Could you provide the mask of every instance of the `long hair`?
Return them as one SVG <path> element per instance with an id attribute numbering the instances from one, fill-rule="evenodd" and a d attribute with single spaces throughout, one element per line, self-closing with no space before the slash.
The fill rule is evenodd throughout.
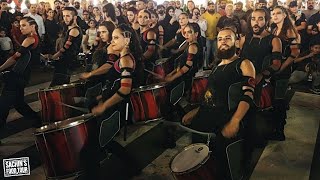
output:
<path id="1" fill-rule="evenodd" d="M 109 33 L 108 38 L 108 42 L 106 43 L 110 43 L 112 39 L 112 34 L 115 28 L 116 28 L 115 24 L 109 21 L 105 21 L 103 22 L 98 26 L 102 26 L 106 27 Z"/>
<path id="2" fill-rule="evenodd" d="M 169 12 L 172 8 L 173 12 L 175 10 L 173 6 L 169 6 L 168 8 L 167 6 L 166 13 L 165 17 L 163 21 L 165 25 L 169 24 L 170 21 L 172 17 L 169 15 Z"/>
<path id="3" fill-rule="evenodd" d="M 279 34 L 278 37 L 281 39 L 287 40 L 289 37 L 287 35 L 288 30 L 292 30 L 294 33 L 296 38 L 297 36 L 298 38 L 298 33 L 296 29 L 292 23 L 292 21 L 290 19 L 288 11 L 283 7 L 281 6 L 275 6 L 274 9 L 280 9 L 284 14 L 285 12 L 286 16 L 284 20 L 283 25 Z"/>
<path id="4" fill-rule="evenodd" d="M 35 19 L 32 18 L 28 16 L 24 16 L 26 17 L 22 17 L 21 20 L 25 20 L 31 25 L 35 25 L 35 32 L 39 37 L 38 30 L 38 26 L 35 20 Z"/>
<path id="5" fill-rule="evenodd" d="M 137 85 L 143 84 L 145 82 L 141 82 L 143 78 L 144 69 L 143 64 L 141 60 L 142 52 L 142 50 L 138 36 L 135 30 L 130 26 L 126 24 L 121 24 L 116 28 L 119 29 L 122 33 L 129 32 L 131 35 L 129 46 L 130 51 L 133 56 L 134 56 L 136 64 L 136 79 Z"/>
<path id="6" fill-rule="evenodd" d="M 103 7 L 103 13 L 106 13 L 107 16 L 110 17 L 113 22 L 116 22 L 116 18 L 115 9 L 114 5 L 110 3 L 109 3 L 104 6 Z"/>

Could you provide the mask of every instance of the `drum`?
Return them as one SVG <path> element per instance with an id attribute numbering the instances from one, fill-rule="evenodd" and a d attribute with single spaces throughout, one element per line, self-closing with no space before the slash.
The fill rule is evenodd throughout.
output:
<path id="1" fill-rule="evenodd" d="M 181 152 L 180 152 L 171 160 L 170 165 L 171 171 L 174 177 L 178 180 L 212 180 L 217 179 L 216 174 L 216 170 L 214 164 L 213 158 L 210 157 L 210 154 L 209 147 L 204 144 L 199 143 L 197 144 L 193 144 L 184 148 Z"/>
<path id="2" fill-rule="evenodd" d="M 73 105 L 75 105 L 77 97 L 84 97 L 84 84 L 82 83 L 74 83 L 72 84 L 66 84 L 45 89 L 40 89 L 38 93 L 38 96 L 41 102 L 42 109 L 41 114 L 43 122 L 48 124 L 48 123 L 65 120 L 66 119 L 80 115 L 82 113 L 78 111 L 68 107 L 62 104 Z"/>
<path id="3" fill-rule="evenodd" d="M 46 176 L 49 179 L 61 179 L 82 174 L 84 171 L 83 165 L 85 164 L 84 159 L 88 159 L 93 155 L 92 152 L 97 152 L 93 148 L 99 148 L 97 134 L 100 131 L 97 127 L 97 122 L 91 114 L 84 115 L 62 121 L 56 122 L 49 125 L 43 126 L 35 130 L 35 137 L 36 145 L 41 157 Z"/>
<path id="4" fill-rule="evenodd" d="M 193 78 L 192 85 L 190 100 L 190 103 L 197 104 L 203 102 L 205 93 L 207 89 L 208 82 L 208 78 L 212 71 L 210 70 L 206 71 L 203 71 L 196 73 L 195 77 Z"/>
<path id="5" fill-rule="evenodd" d="M 171 63 L 169 58 L 163 58 L 156 60 L 155 63 L 153 70 L 153 72 L 162 76 L 165 77 L 165 76 L 173 71 L 173 64 Z M 159 83 L 160 82 L 159 79 L 155 78 L 154 76 L 150 74 L 148 77 L 147 82 L 147 84 Z"/>
<path id="6" fill-rule="evenodd" d="M 133 90 L 131 94 L 130 99 L 133 111 L 134 116 L 134 120 L 132 120 L 136 123 L 141 122 L 145 122 L 159 120 L 163 118 L 165 114 L 165 108 L 167 101 L 168 103 L 168 98 L 166 88 L 166 83 L 157 83 L 159 84 L 155 84 L 148 86 L 144 86 L 134 89 Z"/>

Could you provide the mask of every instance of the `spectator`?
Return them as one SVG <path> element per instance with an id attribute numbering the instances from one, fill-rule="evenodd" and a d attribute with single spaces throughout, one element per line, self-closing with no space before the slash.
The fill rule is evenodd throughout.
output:
<path id="1" fill-rule="evenodd" d="M 315 5 L 315 0 L 307 0 L 307 10 L 305 10 L 301 11 L 305 14 L 307 21 L 308 21 L 311 16 L 316 13 L 317 13 L 317 10 L 315 9 L 316 3 Z"/>
<path id="2" fill-rule="evenodd" d="M 5 29 L 0 29 L 0 48 L 1 48 L 0 50 L 1 60 L 5 60 L 3 61 L 1 61 L 0 64 L 1 65 L 7 60 L 11 53 L 12 55 L 13 51 L 13 45 L 11 39 L 8 37 L 7 37 Z"/>
<path id="3" fill-rule="evenodd" d="M 20 48 L 20 46 L 24 39 L 24 37 L 21 32 L 20 29 L 20 27 L 19 20 L 14 20 L 13 24 L 12 22 L 11 34 L 14 46 L 14 49 L 17 49 L 19 46 Z"/>
<path id="4" fill-rule="evenodd" d="M 38 34 L 41 38 L 42 37 L 45 35 L 45 28 L 43 18 L 39 15 L 37 13 L 37 4 L 31 4 L 29 11 L 29 13 L 25 15 L 25 17 L 27 16 L 33 18 L 36 22 L 38 26 Z"/>

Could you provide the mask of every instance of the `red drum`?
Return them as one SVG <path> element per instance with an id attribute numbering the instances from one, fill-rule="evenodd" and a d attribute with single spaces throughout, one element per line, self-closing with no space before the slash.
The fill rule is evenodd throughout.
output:
<path id="1" fill-rule="evenodd" d="M 93 118 L 91 114 L 84 115 L 62 121 L 56 122 L 49 125 L 43 126 L 40 128 L 36 129 L 35 136 L 36 145 L 41 157 L 43 162 L 43 166 L 46 175 L 48 179 L 60 179 L 78 175 L 82 174 L 84 171 L 83 165 L 85 163 L 83 162 L 84 156 L 92 156 L 89 150 L 91 148 L 99 147 L 97 139 L 98 139 L 97 134 L 99 132 L 99 128 L 97 128 L 97 121 Z"/>
<path id="2" fill-rule="evenodd" d="M 171 161 L 170 165 L 171 171 L 174 177 L 178 180 L 212 180 L 217 179 L 215 166 L 212 158 L 210 158 L 210 154 L 209 147 L 204 144 L 197 143 L 199 144 L 193 144 L 189 146 L 186 147 L 174 157 Z"/>
<path id="3" fill-rule="evenodd" d="M 162 58 L 157 60 L 156 59 L 154 67 L 153 72 L 162 76 L 165 77 L 165 76 L 173 71 L 173 66 L 172 62 L 170 65 L 170 59 L 168 58 Z M 159 79 L 155 78 L 154 76 L 150 74 L 148 77 L 147 82 L 147 84 L 159 83 L 160 82 Z"/>
<path id="4" fill-rule="evenodd" d="M 196 73 L 195 77 L 193 79 L 191 93 L 190 99 L 190 103 L 194 103 L 195 104 L 203 102 L 205 93 L 207 91 L 208 79 L 208 78 L 212 71 L 210 70 L 206 71 L 203 71 Z"/>
<path id="5" fill-rule="evenodd" d="M 45 89 L 40 89 L 38 93 L 38 96 L 41 102 L 42 109 L 41 114 L 43 122 L 44 123 L 48 123 L 65 120 L 65 119 L 77 116 L 81 114 L 79 111 L 70 108 L 61 104 L 61 103 L 69 105 L 74 105 L 76 104 L 75 99 L 77 97 L 83 97 L 84 95 L 84 84 L 82 83 L 75 83 L 73 84 L 67 84 L 59 86 L 57 86 Z"/>
<path id="6" fill-rule="evenodd" d="M 148 86 L 144 86 L 134 89 L 133 90 L 130 97 L 134 115 L 134 119 L 133 121 L 137 123 L 140 122 L 145 122 L 158 120 L 162 119 L 165 114 L 164 109 L 166 105 L 168 97 L 167 94 L 166 87 L 166 83 L 158 83 L 160 84 L 155 84 Z"/>

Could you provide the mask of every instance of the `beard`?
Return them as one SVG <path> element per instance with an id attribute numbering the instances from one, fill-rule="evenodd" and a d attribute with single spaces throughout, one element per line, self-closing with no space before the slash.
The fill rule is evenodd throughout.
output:
<path id="1" fill-rule="evenodd" d="M 73 19 L 68 23 L 65 22 L 66 25 L 69 26 L 73 25 L 74 21 L 74 19 Z"/>
<path id="2" fill-rule="evenodd" d="M 253 34 L 258 35 L 260 35 L 265 29 L 266 25 L 262 26 L 264 27 L 257 26 L 259 25 L 254 25 L 252 28 L 252 30 Z M 253 29 L 254 28 L 256 27 L 260 29 L 259 30 L 258 32 L 254 32 Z"/>
<path id="3" fill-rule="evenodd" d="M 310 10 L 313 10 L 314 9 L 313 5 L 311 5 L 307 7 L 309 11 Z"/>
<path id="4" fill-rule="evenodd" d="M 207 9 L 208 13 L 212 14 L 216 11 L 214 10 L 208 10 Z"/>
<path id="5" fill-rule="evenodd" d="M 218 49 L 217 52 L 217 58 L 220 59 L 228 59 L 234 56 L 236 52 L 236 47 L 234 44 L 233 46 L 226 50 L 222 50 Z"/>

